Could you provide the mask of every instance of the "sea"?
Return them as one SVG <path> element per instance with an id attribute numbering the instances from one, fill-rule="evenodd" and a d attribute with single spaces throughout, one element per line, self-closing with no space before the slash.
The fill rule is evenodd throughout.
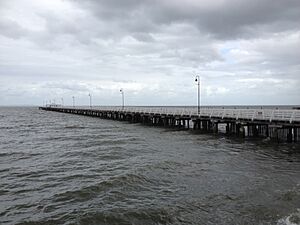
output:
<path id="1" fill-rule="evenodd" d="M 300 224 L 300 145 L 295 143 L 278 143 L 262 140 L 227 137 L 223 135 L 201 134 L 186 130 L 160 128 L 130 123 L 40 110 L 36 107 L 0 107 L 0 225 L 16 224 L 31 225 L 73 224 L 142 225 L 161 225 L 165 224 L 190 225 L 291 225 Z"/>

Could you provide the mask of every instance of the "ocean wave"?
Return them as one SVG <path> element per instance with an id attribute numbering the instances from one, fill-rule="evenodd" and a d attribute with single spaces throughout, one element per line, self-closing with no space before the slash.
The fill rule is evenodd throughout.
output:
<path id="1" fill-rule="evenodd" d="M 69 126 L 64 126 L 64 129 L 85 129 L 86 127 L 78 125 L 67 125 Z"/>
<path id="2" fill-rule="evenodd" d="M 141 208 L 137 209 L 135 208 L 124 211 L 116 212 L 101 212 L 89 213 L 82 216 L 79 220 L 79 224 L 86 225 L 107 224 L 114 225 L 118 225 L 123 224 L 121 225 L 147 224 L 151 225 L 162 224 L 174 224 L 177 217 L 174 212 L 171 208 L 165 207 L 167 208 Z"/>
<path id="3" fill-rule="evenodd" d="M 132 207 L 127 209 L 99 210 L 99 209 L 92 212 L 86 212 L 78 210 L 74 212 L 65 213 L 61 215 L 56 218 L 45 218 L 38 220 L 33 220 L 27 219 L 22 222 L 16 223 L 16 225 L 51 225 L 64 224 L 68 225 L 72 224 L 83 225 L 159 225 L 166 224 L 164 225 L 179 224 L 176 222 L 180 221 L 176 212 L 171 206 L 162 207 L 147 207 L 136 208 Z"/>
<path id="4" fill-rule="evenodd" d="M 124 174 L 117 176 L 111 177 L 106 180 L 101 181 L 92 185 L 91 185 L 74 190 L 68 191 L 66 191 L 62 193 L 57 194 L 54 196 L 55 200 L 54 199 L 55 202 L 66 201 L 85 201 L 93 198 L 101 194 L 105 194 L 108 191 L 110 191 L 117 188 L 124 187 L 130 187 L 130 186 L 138 189 L 143 186 L 151 183 L 151 181 L 145 177 L 141 175 L 137 174 Z"/>

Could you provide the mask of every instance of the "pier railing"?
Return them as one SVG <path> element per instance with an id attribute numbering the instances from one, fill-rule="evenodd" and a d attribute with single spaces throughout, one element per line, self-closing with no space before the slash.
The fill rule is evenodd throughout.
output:
<path id="1" fill-rule="evenodd" d="M 227 118 L 239 120 L 238 119 L 252 120 L 271 121 L 283 121 L 292 123 L 295 122 L 300 122 L 300 110 L 296 110 L 274 109 L 233 109 L 211 108 L 202 108 L 199 115 L 196 107 L 127 107 L 121 108 L 123 107 L 100 106 L 102 107 L 92 107 L 93 110 L 107 111 L 130 112 L 134 113 L 155 114 L 164 115 L 197 117 L 220 118 L 222 119 Z M 90 109 L 87 107 L 75 107 L 78 109 Z"/>

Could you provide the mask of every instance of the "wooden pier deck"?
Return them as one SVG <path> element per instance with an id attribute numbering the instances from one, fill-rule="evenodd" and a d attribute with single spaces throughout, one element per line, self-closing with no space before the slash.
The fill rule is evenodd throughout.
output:
<path id="1" fill-rule="evenodd" d="M 97 117 L 104 119 L 108 119 L 133 122 L 134 123 L 141 123 L 147 125 L 169 127 L 198 130 L 207 133 L 219 133 L 223 128 L 224 134 L 233 135 L 241 137 L 254 137 L 269 138 L 277 141 L 298 142 L 300 134 L 300 110 L 295 109 L 291 110 L 275 109 L 232 109 L 210 108 L 203 108 L 198 115 L 197 108 L 185 107 L 127 107 L 123 108 L 119 107 L 97 107 L 93 108 L 79 107 L 74 108 L 68 107 L 54 107 L 48 106 L 39 108 L 43 110 Z"/>

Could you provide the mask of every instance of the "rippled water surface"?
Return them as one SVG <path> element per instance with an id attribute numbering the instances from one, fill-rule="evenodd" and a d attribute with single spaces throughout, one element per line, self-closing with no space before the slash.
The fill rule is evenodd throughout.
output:
<path id="1" fill-rule="evenodd" d="M 35 108 L 1 108 L 0 109 L 0 224 L 142 224 L 207 224 L 300 224 L 300 154 L 299 145 L 291 144 L 274 144 L 266 142 L 236 139 L 161 128 L 148 127 L 136 124 L 51 112 L 40 111 Z"/>

